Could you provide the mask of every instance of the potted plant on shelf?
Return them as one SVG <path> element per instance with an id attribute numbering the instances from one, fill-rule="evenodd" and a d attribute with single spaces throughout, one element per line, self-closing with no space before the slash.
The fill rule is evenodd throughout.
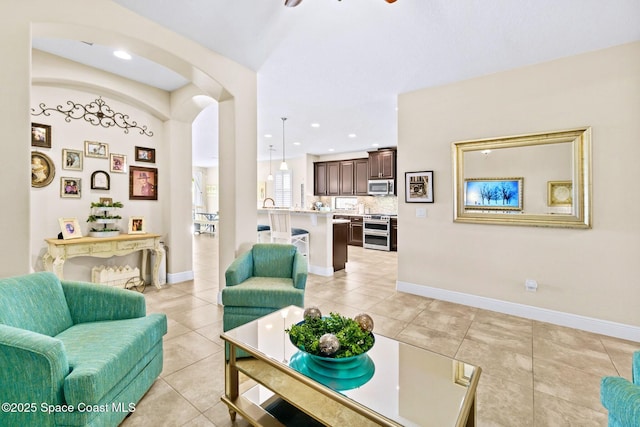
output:
<path id="1" fill-rule="evenodd" d="M 119 235 L 120 231 L 116 224 L 123 218 L 119 215 L 115 214 L 115 210 L 124 207 L 121 202 L 106 203 L 102 202 L 91 202 L 91 213 L 86 222 L 92 223 L 97 225 L 90 229 L 89 235 L 92 237 L 113 237 Z"/>

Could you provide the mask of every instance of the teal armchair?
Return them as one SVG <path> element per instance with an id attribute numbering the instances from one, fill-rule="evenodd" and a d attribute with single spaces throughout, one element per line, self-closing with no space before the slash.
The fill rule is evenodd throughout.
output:
<path id="1" fill-rule="evenodd" d="M 223 330 L 227 331 L 241 325 L 290 305 L 304 307 L 304 297 L 307 275 L 307 262 L 305 257 L 297 251 L 295 246 L 290 244 L 258 243 L 253 246 L 251 250 L 238 256 L 225 272 L 226 286 L 222 291 L 222 302 L 224 306 L 223 317 Z"/>
<path id="2" fill-rule="evenodd" d="M 0 279 L 0 402 L 14 406 L 15 411 L 3 411 L 0 415 L 0 426 L 117 426 L 127 415 L 151 386 L 162 370 L 163 360 L 162 340 L 168 328 L 165 314 L 146 314 L 146 306 L 143 294 L 96 284 L 59 280 L 53 273 L 41 272 L 22 276 Z"/>
<path id="3" fill-rule="evenodd" d="M 603 405 L 608 411 L 609 427 L 635 427 L 640 426 L 640 351 L 634 353 L 632 364 L 632 382 L 620 377 L 604 377 L 601 381 L 601 401 Z"/>

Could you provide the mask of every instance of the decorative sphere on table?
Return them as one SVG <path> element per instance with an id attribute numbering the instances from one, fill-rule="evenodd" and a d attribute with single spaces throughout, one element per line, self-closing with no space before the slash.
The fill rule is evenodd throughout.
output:
<path id="1" fill-rule="evenodd" d="M 360 313 L 354 317 L 354 319 L 364 331 L 370 332 L 374 329 L 374 324 L 373 320 L 368 314 L 364 313 Z"/>
<path id="2" fill-rule="evenodd" d="M 326 356 L 330 356 L 334 354 L 339 350 L 340 346 L 339 340 L 335 335 L 330 333 L 326 333 L 320 337 L 318 344 L 321 353 Z"/>
<path id="3" fill-rule="evenodd" d="M 305 319 L 309 317 L 312 318 L 321 318 L 322 314 L 319 308 L 315 306 L 307 307 L 304 311 L 303 316 Z"/>

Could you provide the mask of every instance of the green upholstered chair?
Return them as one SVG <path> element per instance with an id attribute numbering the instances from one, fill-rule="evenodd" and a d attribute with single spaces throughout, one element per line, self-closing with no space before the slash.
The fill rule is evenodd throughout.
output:
<path id="1" fill-rule="evenodd" d="M 640 351 L 634 353 L 632 364 L 632 382 L 620 377 L 604 377 L 601 381 L 601 401 L 603 405 L 608 411 L 609 427 L 636 427 L 640 426 Z"/>
<path id="2" fill-rule="evenodd" d="M 307 276 L 307 262 L 304 256 L 298 252 L 293 244 L 259 243 L 253 246 L 251 250 L 240 255 L 233 262 L 225 272 L 226 286 L 222 291 L 222 302 L 224 306 L 223 319 L 223 330 L 227 331 L 241 325 L 290 305 L 304 307 L 304 295 Z"/>
<path id="3" fill-rule="evenodd" d="M 0 415 L 0 426 L 116 426 L 131 412 L 162 371 L 163 363 L 162 339 L 167 330 L 167 320 L 164 314 L 147 314 L 144 296 L 136 292 L 96 284 L 59 280 L 53 273 L 41 272 L 22 276 L 0 279 L 0 402 L 18 405 L 15 412 L 3 411 Z"/>

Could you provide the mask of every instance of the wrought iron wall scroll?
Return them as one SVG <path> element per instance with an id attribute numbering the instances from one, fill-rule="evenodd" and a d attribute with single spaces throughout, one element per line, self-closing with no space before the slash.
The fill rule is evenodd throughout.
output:
<path id="1" fill-rule="evenodd" d="M 69 122 L 73 119 L 83 119 L 87 122 L 95 126 L 100 126 L 107 128 L 116 126 L 122 129 L 127 135 L 130 129 L 138 129 L 141 135 L 153 136 L 153 132 L 149 131 L 147 126 L 139 126 L 136 121 L 131 121 L 129 115 L 113 111 L 100 96 L 99 98 L 85 105 L 71 101 L 67 101 L 67 107 L 60 105 L 54 108 L 48 107 L 43 103 L 39 104 L 40 111 L 38 112 L 32 108 L 32 115 L 36 116 L 40 115 L 49 116 L 51 111 L 55 111 L 65 115 L 65 121 Z"/>

